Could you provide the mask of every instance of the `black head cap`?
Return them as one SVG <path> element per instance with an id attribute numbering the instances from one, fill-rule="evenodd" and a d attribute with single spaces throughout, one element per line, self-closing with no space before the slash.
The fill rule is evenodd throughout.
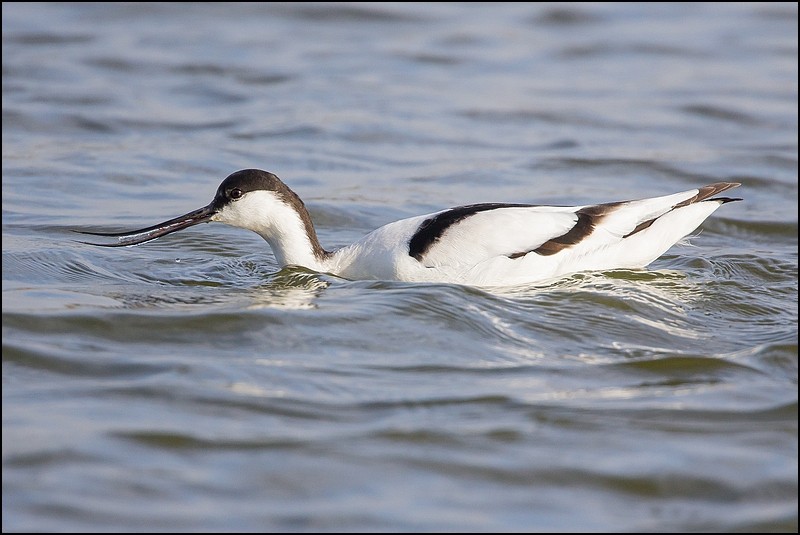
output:
<path id="1" fill-rule="evenodd" d="M 243 169 L 235 172 L 225 178 L 218 188 L 215 197 L 216 202 L 222 204 L 235 200 L 249 192 L 261 190 L 274 191 L 281 194 L 289 189 L 275 174 L 265 171 L 257 169 Z"/>

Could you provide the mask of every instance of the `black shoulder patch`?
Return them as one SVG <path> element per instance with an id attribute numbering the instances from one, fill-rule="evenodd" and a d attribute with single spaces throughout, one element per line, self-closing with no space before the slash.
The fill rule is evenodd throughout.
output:
<path id="1" fill-rule="evenodd" d="M 440 213 L 423 221 L 409 241 L 409 255 L 421 262 L 424 255 L 441 237 L 448 228 L 458 222 L 479 212 L 503 208 L 518 207 L 530 207 L 534 205 L 526 204 L 488 203 L 481 203 L 453 208 Z"/>

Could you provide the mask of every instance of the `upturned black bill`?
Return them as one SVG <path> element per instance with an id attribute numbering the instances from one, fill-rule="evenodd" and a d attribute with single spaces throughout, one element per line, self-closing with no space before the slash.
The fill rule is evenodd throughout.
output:
<path id="1" fill-rule="evenodd" d="M 119 241 L 116 243 L 105 244 L 88 242 L 80 242 L 86 244 L 105 247 L 124 247 L 138 245 L 198 224 L 210 221 L 212 216 L 218 212 L 213 203 L 204 207 L 175 218 L 153 226 L 137 230 L 117 233 L 106 233 L 82 231 L 74 231 L 83 234 L 110 237 L 116 237 Z"/>

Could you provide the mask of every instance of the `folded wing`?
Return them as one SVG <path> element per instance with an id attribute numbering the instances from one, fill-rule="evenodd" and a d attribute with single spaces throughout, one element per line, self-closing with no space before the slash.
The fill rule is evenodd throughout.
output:
<path id="1" fill-rule="evenodd" d="M 721 204 L 738 199 L 722 198 L 710 199 L 715 195 L 740 184 L 723 182 L 670 195 L 645 199 L 592 205 L 567 207 L 512 204 L 481 204 L 459 207 L 434 214 L 423 221 L 409 242 L 409 254 L 426 267 L 461 266 L 474 266 L 499 257 L 515 259 L 536 255 L 542 257 L 569 255 L 579 250 L 583 256 L 595 249 L 608 249 L 628 240 L 639 248 L 646 249 L 648 240 L 655 238 L 652 252 L 644 250 L 639 256 L 656 258 L 677 241 L 692 231 Z M 659 222 L 667 213 L 672 215 Z M 699 203 L 706 206 L 691 208 Z M 651 236 L 644 236 L 649 228 Z"/>

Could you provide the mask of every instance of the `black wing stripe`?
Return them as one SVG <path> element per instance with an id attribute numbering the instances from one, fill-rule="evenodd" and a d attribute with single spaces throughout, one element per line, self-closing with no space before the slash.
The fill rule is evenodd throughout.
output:
<path id="1" fill-rule="evenodd" d="M 594 217 L 577 211 L 578 221 L 567 233 L 547 241 L 532 251 L 543 256 L 547 256 L 555 254 L 562 250 L 578 243 L 590 235 L 596 227 L 596 222 Z"/>
<path id="2" fill-rule="evenodd" d="M 523 257 L 532 251 L 542 256 L 550 256 L 579 243 L 591 235 L 599 223 L 606 216 L 617 209 L 625 202 L 614 202 L 584 207 L 576 212 L 578 219 L 575 225 L 566 233 L 545 242 L 537 248 L 530 251 L 518 252 L 507 256 L 513 259 Z"/>
<path id="3" fill-rule="evenodd" d="M 602 218 L 627 202 L 615 202 L 586 207 L 576 212 L 578 216 L 578 222 L 570 231 L 563 235 L 548 241 L 532 251 L 514 253 L 507 256 L 512 259 L 520 258 L 531 252 L 546 256 L 552 255 L 580 242 L 591 234 Z M 720 182 L 698 188 L 698 194 L 675 205 L 672 210 L 703 201 L 714 201 L 722 203 L 733 202 L 742 200 L 738 198 L 719 197 L 711 199 L 710 197 L 724 191 L 740 186 L 740 183 L 728 182 Z M 640 222 L 630 233 L 622 237 L 627 238 L 650 227 L 659 217 Z"/>

